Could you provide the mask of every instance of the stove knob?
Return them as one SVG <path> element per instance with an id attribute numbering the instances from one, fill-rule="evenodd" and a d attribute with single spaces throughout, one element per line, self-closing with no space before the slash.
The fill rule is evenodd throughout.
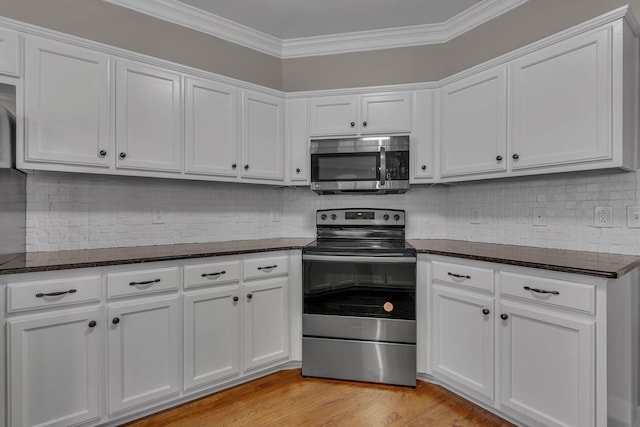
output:
<path id="1" fill-rule="evenodd" d="M 388 214 L 384 214 L 383 217 L 383 219 L 386 220 L 384 221 L 389 220 L 389 216 Z"/>
<path id="2" fill-rule="evenodd" d="M 336 220 L 337 216 L 334 212 L 332 215 L 331 213 L 331 218 L 332 220 Z"/>
<path id="3" fill-rule="evenodd" d="M 327 219 L 327 215 L 326 214 L 322 214 L 321 217 L 322 220 L 326 220 Z"/>
<path id="4" fill-rule="evenodd" d="M 398 221 L 400 219 L 400 215 L 399 214 L 395 214 L 394 216 L 394 220 Z"/>

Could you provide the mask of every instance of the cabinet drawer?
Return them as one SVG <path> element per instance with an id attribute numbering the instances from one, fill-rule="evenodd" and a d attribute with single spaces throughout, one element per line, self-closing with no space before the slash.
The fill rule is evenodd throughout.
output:
<path id="1" fill-rule="evenodd" d="M 30 309 L 59 306 L 85 302 L 96 301 L 100 300 L 100 275 L 84 276 L 85 277 L 66 278 L 18 283 L 11 283 L 7 285 L 8 299 L 8 312 L 12 312 Z"/>
<path id="2" fill-rule="evenodd" d="M 178 267 L 170 267 L 168 268 L 162 268 L 114 273 L 108 274 L 107 279 L 107 293 L 109 298 L 121 296 L 158 292 L 169 290 L 177 289 L 178 285 Z"/>
<path id="3" fill-rule="evenodd" d="M 502 288 L 501 293 L 507 295 L 541 303 L 583 311 L 593 314 L 595 310 L 595 287 L 591 285 L 552 279 L 502 272 L 501 275 Z"/>
<path id="4" fill-rule="evenodd" d="M 252 279 L 282 275 L 288 273 L 288 256 L 276 256 L 272 257 L 265 257 L 244 259 L 244 279 Z"/>
<path id="5" fill-rule="evenodd" d="M 228 262 L 215 262 L 203 264 L 186 266 L 184 268 L 184 288 L 190 287 L 223 283 L 235 282 L 239 280 L 239 261 L 232 261 Z"/>
<path id="6" fill-rule="evenodd" d="M 437 261 L 432 261 L 433 271 L 433 279 L 439 281 L 467 287 L 494 292 L 494 271 L 489 269 L 467 266 L 459 264 L 441 262 Z"/>

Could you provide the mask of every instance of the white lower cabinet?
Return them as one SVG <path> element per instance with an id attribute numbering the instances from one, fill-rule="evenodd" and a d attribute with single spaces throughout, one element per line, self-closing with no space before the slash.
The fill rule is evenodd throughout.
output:
<path id="1" fill-rule="evenodd" d="M 582 319 L 569 314 L 543 311 L 532 305 L 524 305 L 502 302 L 500 308 L 501 361 L 500 365 L 501 389 L 500 404 L 504 410 L 512 410 L 532 418 L 547 426 L 594 426 L 594 400 L 595 374 L 594 367 L 595 321 Z"/>
<path id="2" fill-rule="evenodd" d="M 519 424 L 531 426 L 579 426 L 636 425 L 635 398 L 632 390 L 638 379 L 629 377 L 637 361 L 639 299 L 635 290 L 640 276 L 637 271 L 616 279 L 608 279 L 454 258 L 431 255 L 421 259 L 429 261 L 427 286 L 429 298 L 427 320 L 430 333 L 427 339 L 429 356 L 427 371 L 444 384 Z"/>
<path id="3" fill-rule="evenodd" d="M 183 299 L 184 330 L 183 334 L 184 342 L 184 388 L 186 392 L 207 384 L 238 376 L 240 372 L 240 354 L 242 315 L 242 306 L 240 286 L 237 282 L 235 284 L 197 291 L 185 292 Z"/>
<path id="4" fill-rule="evenodd" d="M 109 389 L 108 396 L 109 410 L 111 414 L 158 399 L 179 394 L 178 375 L 178 354 L 179 350 L 178 329 L 178 295 L 172 295 L 126 302 L 110 304 L 108 308 L 108 369 Z"/>
<path id="5" fill-rule="evenodd" d="M 273 279 L 260 280 L 253 283 L 244 283 L 244 325 L 245 329 L 244 340 L 244 365 L 245 371 L 254 370 L 274 363 L 287 358 L 289 353 L 288 318 L 288 280 L 286 276 Z"/>
<path id="6" fill-rule="evenodd" d="M 95 306 L 89 308 L 68 310 L 16 317 L 7 321 L 9 349 L 8 362 L 9 388 L 9 412 L 8 425 L 17 427 L 36 426 L 68 426 L 98 420 L 101 415 L 100 373 L 101 357 L 99 350 L 100 336 L 100 328 L 96 327 L 100 321 L 99 307 Z"/>
<path id="7" fill-rule="evenodd" d="M 433 371 L 435 376 L 468 388 L 470 392 L 474 392 L 477 397 L 492 400 L 494 396 L 494 296 L 478 295 L 441 285 L 433 285 L 432 292 L 433 301 L 432 305 L 433 355 Z"/>

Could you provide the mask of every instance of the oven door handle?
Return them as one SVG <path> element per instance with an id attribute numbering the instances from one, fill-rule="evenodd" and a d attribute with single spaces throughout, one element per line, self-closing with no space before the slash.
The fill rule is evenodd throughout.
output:
<path id="1" fill-rule="evenodd" d="M 386 172 L 386 155 L 385 148 L 381 146 L 380 151 L 380 180 L 380 185 L 381 187 L 385 186 Z"/>
<path id="2" fill-rule="evenodd" d="M 302 261 L 315 261 L 338 262 L 363 263 L 416 263 L 416 257 L 408 256 L 394 257 L 396 256 L 363 256 L 321 255 L 303 254 Z"/>

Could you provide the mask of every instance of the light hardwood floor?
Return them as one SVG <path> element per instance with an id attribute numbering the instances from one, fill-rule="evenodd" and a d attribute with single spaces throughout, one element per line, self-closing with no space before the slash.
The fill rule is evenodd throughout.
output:
<path id="1" fill-rule="evenodd" d="M 203 426 L 344 426 L 356 427 L 401 426 L 513 426 L 510 423 L 438 386 L 419 381 L 415 389 L 411 388 L 366 383 L 337 381 L 302 377 L 299 369 L 279 372 L 268 376 L 128 424 L 129 427 L 158 426 L 192 427 Z"/>

